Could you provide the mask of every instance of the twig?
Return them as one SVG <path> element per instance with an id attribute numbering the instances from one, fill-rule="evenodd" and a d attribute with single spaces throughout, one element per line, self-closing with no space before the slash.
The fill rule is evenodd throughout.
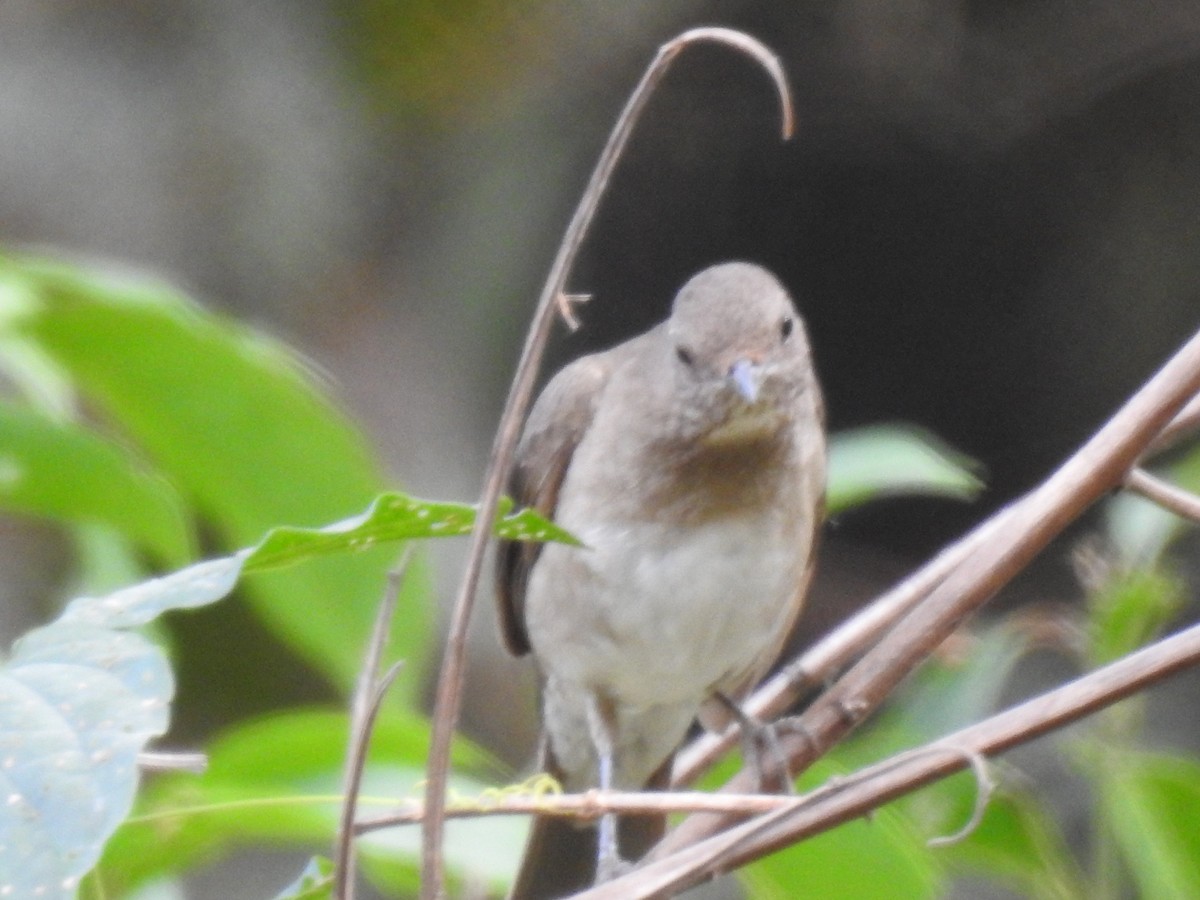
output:
<path id="1" fill-rule="evenodd" d="M 1196 335 L 1081 448 L 1040 486 L 1001 514 L 987 541 L 978 543 L 970 559 L 955 567 L 922 604 L 907 615 L 801 717 L 804 738 L 782 735 L 781 742 L 795 772 L 801 770 L 866 718 L 885 699 L 892 689 L 942 642 L 962 620 L 989 599 L 1086 508 L 1114 487 L 1182 406 L 1200 389 L 1200 335 Z M 664 853 L 693 843 L 729 823 L 718 818 L 692 816 L 667 836 L 660 846 Z M 744 792 L 748 783 L 744 775 L 735 777 L 724 787 L 732 792 Z"/>
<path id="2" fill-rule="evenodd" d="M 650 791 L 630 792 L 590 790 L 583 793 L 542 795 L 524 793 L 448 803 L 444 811 L 445 818 L 476 818 L 504 815 L 554 815 L 586 821 L 594 820 L 608 813 L 643 815 L 697 812 L 755 814 L 795 805 L 799 798 L 789 795 L 755 793 L 751 794 L 716 794 L 708 792 Z M 423 803 L 414 801 L 392 812 L 358 820 L 354 827 L 355 834 L 360 835 L 384 829 L 421 823 L 425 817 Z"/>
<path id="3" fill-rule="evenodd" d="M 631 875 L 582 897 L 646 897 L 667 890 L 680 890 L 716 873 L 833 827 L 964 768 L 975 768 L 982 802 L 991 789 L 985 759 L 1057 729 L 1156 684 L 1200 662 L 1200 625 L 1159 641 L 1051 691 L 931 743 L 890 757 L 848 776 L 836 778 L 802 796 L 684 792 L 603 792 L 594 790 L 579 794 L 504 794 L 454 804 L 446 810 L 446 816 L 463 817 L 522 814 L 559 815 L 591 819 L 610 811 L 623 813 L 722 812 L 766 815 L 662 859 L 660 850 Z M 405 809 L 356 823 L 357 834 L 421 821 L 423 805 L 416 801 Z M 978 802 L 969 824 L 976 823 L 984 803 Z M 708 860 L 694 871 L 686 868 L 701 860 Z"/>
<path id="4" fill-rule="evenodd" d="M 940 846 L 960 839 L 972 829 L 981 818 L 995 786 L 988 774 L 986 758 L 969 748 L 939 744 L 905 752 L 853 775 L 835 778 L 804 795 L 769 793 L 734 794 L 693 791 L 606 791 L 595 789 L 573 794 L 504 791 L 447 803 L 444 816 L 457 819 L 517 815 L 546 815 L 590 821 L 609 813 L 625 815 L 664 815 L 699 812 L 735 814 L 745 816 L 786 809 L 793 811 L 822 799 L 829 794 L 898 766 L 914 754 L 929 753 L 944 754 L 948 749 L 957 751 L 975 770 L 979 788 L 976 808 L 966 826 L 952 837 L 931 839 L 929 846 Z M 425 817 L 423 802 L 414 800 L 390 812 L 355 821 L 354 828 L 356 836 L 390 828 L 419 824 Z"/>
<path id="5" fill-rule="evenodd" d="M 959 750 L 972 769 L 976 782 L 976 795 L 971 815 L 966 823 L 954 833 L 929 839 L 926 843 L 929 848 L 936 848 L 950 846 L 961 842 L 977 830 L 982 821 L 996 785 L 990 774 L 986 757 L 980 752 L 969 747 L 951 744 L 945 741 L 940 741 L 936 749 L 954 749 Z"/>
<path id="6" fill-rule="evenodd" d="M 206 754 L 198 752 L 156 751 L 144 751 L 137 754 L 137 766 L 144 771 L 183 771 L 200 774 L 206 770 L 208 761 Z"/>
<path id="7" fill-rule="evenodd" d="M 1141 468 L 1133 468 L 1125 478 L 1125 487 L 1170 511 L 1194 522 L 1200 522 L 1200 497 L 1153 475 Z"/>
<path id="8" fill-rule="evenodd" d="M 380 604 L 360 672 L 351 706 L 350 737 L 344 775 L 344 793 L 334 851 L 334 897 L 338 900 L 353 900 L 355 882 L 354 825 L 358 796 L 365 768 L 370 739 L 383 696 L 401 667 L 398 662 L 380 679 L 378 673 L 404 577 L 411 559 L 412 549 L 410 544 L 405 549 L 398 566 L 388 577 L 388 587 Z"/>
<path id="9" fill-rule="evenodd" d="M 969 766 L 972 756 L 992 756 L 1066 725 L 1200 663 L 1200 626 L 1193 626 L 1056 689 L 922 747 L 884 761 L 837 783 L 811 802 L 785 806 L 666 856 L 657 848 L 647 863 L 625 876 L 577 895 L 577 900 L 610 900 L 670 895 L 722 871 L 726 871 L 858 817 L 902 795 Z"/>
<path id="10" fill-rule="evenodd" d="M 425 799 L 428 815 L 423 828 L 421 896 L 427 900 L 440 896 L 443 882 L 442 852 L 445 793 L 449 772 L 449 750 L 460 711 L 468 623 L 482 567 L 483 555 L 512 456 L 556 310 L 566 291 L 566 280 L 586 232 L 640 113 L 673 59 L 687 46 L 704 41 L 721 43 L 745 53 L 762 66 L 772 78 L 781 102 L 783 138 L 791 137 L 794 122 L 789 90 L 781 64 L 765 46 L 743 33 L 723 28 L 701 28 L 687 31 L 662 46 L 630 96 L 617 121 L 565 233 L 541 294 L 493 444 L 461 582 L 452 612 L 437 690 L 428 764 Z"/>

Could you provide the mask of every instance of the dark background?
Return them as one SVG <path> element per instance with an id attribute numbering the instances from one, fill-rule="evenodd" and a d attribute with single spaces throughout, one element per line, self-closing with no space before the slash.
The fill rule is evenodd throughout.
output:
<path id="1" fill-rule="evenodd" d="M 819 2 L 503 2 L 499 0 L 8 0 L 0 5 L 0 242 L 43 244 L 162 270 L 207 301 L 296 343 L 330 378 L 335 392 L 366 426 L 399 482 L 424 497 L 472 498 L 527 318 L 567 220 L 619 109 L 659 43 L 692 24 L 724 24 L 749 30 L 779 53 L 794 88 L 799 135 L 781 144 L 772 88 L 757 67 L 725 48 L 697 47 L 678 60 L 635 134 L 570 282 L 592 296 L 581 333 L 555 342 L 553 361 L 625 338 L 663 316 L 674 290 L 695 270 L 728 257 L 770 266 L 796 294 L 811 331 L 833 430 L 890 419 L 917 423 L 985 464 L 989 489 L 977 504 L 894 500 L 834 521 L 806 632 L 820 631 L 860 600 L 1042 476 L 1086 437 L 1200 322 L 1200 6 L 1187 0 L 1141 4 L 1118 0 L 823 0 Z M 64 554 L 52 532 L 0 519 L 0 629 L 11 635 L 45 616 Z M 477 670 L 514 694 L 468 697 L 466 727 L 519 762 L 529 745 L 528 681 L 497 650 L 487 610 L 477 624 Z M 1044 558 L 1002 602 L 1077 599 L 1065 542 Z M 455 549 L 439 550 L 441 593 L 456 583 Z"/>

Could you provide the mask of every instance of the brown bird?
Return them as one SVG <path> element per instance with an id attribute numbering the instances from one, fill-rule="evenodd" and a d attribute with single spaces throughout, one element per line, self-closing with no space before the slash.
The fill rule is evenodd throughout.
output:
<path id="1" fill-rule="evenodd" d="M 800 611 L 812 568 L 825 488 L 823 406 L 804 327 L 787 292 L 771 274 L 757 265 L 734 261 L 704 269 L 681 288 L 666 322 L 618 346 L 570 363 L 549 382 L 532 409 L 516 454 L 511 490 L 518 502 L 538 509 L 577 536 L 584 546 L 503 543 L 498 556 L 498 588 L 503 635 L 513 653 L 533 655 L 541 681 L 543 766 L 569 790 L 665 788 L 675 752 L 697 714 L 709 728 L 727 724 L 727 705 L 750 690 L 774 660 Z M 662 817 L 605 817 L 596 828 L 582 828 L 556 816 L 536 819 L 513 895 L 518 898 L 560 897 L 616 874 L 651 847 L 666 827 Z"/>

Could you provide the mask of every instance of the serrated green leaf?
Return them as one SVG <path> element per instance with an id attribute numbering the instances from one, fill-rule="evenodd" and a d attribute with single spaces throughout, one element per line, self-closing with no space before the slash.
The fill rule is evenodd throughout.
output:
<path id="1" fill-rule="evenodd" d="M 831 436 L 827 504 L 831 515 L 880 497 L 902 495 L 927 495 L 959 500 L 972 500 L 983 489 L 983 483 L 975 473 L 980 466 L 964 455 L 951 450 L 930 434 L 907 426 L 880 425 L 860 428 Z"/>
<path id="2" fill-rule="evenodd" d="M 271 529 L 259 544 L 229 557 L 205 561 L 165 576 L 148 580 L 103 596 L 78 598 L 69 603 L 60 621 L 112 628 L 128 628 L 146 624 L 166 611 L 201 607 L 225 597 L 244 574 L 377 547 L 383 543 L 412 539 L 461 535 L 473 527 L 475 508 L 463 504 L 428 502 L 394 492 L 380 495 L 363 514 L 322 528 L 304 529 L 285 527 Z M 530 510 L 506 516 L 503 507 L 497 514 L 495 533 L 511 540 L 554 540 L 577 544 L 570 534 Z"/>
<path id="3" fill-rule="evenodd" d="M 361 552 L 384 542 L 423 538 L 460 536 L 470 533 L 475 521 L 475 507 L 464 504 L 426 501 L 391 491 L 378 497 L 364 514 L 318 529 L 283 527 L 273 529 L 246 559 L 246 572 L 265 570 L 316 556 L 348 551 Z M 528 509 L 513 515 L 506 515 L 512 502 L 505 500 L 499 508 L 495 529 L 496 536 L 511 540 L 555 541 L 572 544 L 579 544 L 568 532 Z"/>
<path id="4" fill-rule="evenodd" d="M 99 522 L 113 527 L 168 565 L 180 566 L 194 555 L 194 544 L 178 496 L 165 480 L 153 474 L 118 446 L 75 426 L 50 420 L 44 416 L 0 402 L 0 509 L 76 522 Z"/>

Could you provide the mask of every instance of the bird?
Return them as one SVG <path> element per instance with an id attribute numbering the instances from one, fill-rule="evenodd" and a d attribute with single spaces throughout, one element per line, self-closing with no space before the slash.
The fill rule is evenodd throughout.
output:
<path id="1" fill-rule="evenodd" d="M 675 753 L 695 720 L 717 730 L 774 662 L 802 608 L 812 571 L 824 505 L 826 454 L 823 402 L 803 321 L 786 289 L 770 271 L 754 263 L 737 261 L 715 264 L 694 275 L 678 290 L 666 320 L 634 338 L 569 363 L 550 380 L 533 405 L 516 448 L 509 489 L 516 502 L 549 516 L 580 544 L 504 542 L 496 554 L 499 621 L 509 651 L 532 656 L 540 684 L 542 766 L 567 789 L 666 789 Z M 663 835 L 665 816 L 608 816 L 587 827 L 554 816 L 536 816 L 511 896 L 523 900 L 564 896 L 625 871 Z"/>

